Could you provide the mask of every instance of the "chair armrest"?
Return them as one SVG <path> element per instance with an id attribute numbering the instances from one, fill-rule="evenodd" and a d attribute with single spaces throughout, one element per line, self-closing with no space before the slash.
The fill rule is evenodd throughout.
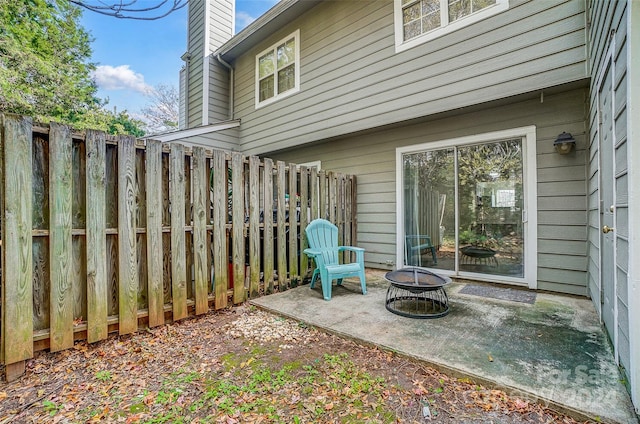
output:
<path id="1" fill-rule="evenodd" d="M 366 250 L 363 248 L 351 246 L 339 246 L 338 249 L 338 251 L 342 251 L 346 250 L 356 252 L 363 252 Z"/>
<path id="2" fill-rule="evenodd" d="M 307 255 L 311 257 L 315 257 L 321 255 L 322 252 L 321 251 L 309 248 L 303 250 L 303 252 Z"/>

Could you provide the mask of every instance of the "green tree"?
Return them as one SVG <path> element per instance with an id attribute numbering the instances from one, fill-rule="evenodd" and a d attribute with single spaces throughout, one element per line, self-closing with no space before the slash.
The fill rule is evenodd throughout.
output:
<path id="1" fill-rule="evenodd" d="M 66 0 L 0 0 L 0 111 L 29 115 L 40 121 L 58 121 L 81 129 L 90 127 L 116 134 L 128 133 L 138 136 L 143 135 L 142 123 L 133 119 L 125 112 L 113 113 L 103 109 L 104 102 L 96 96 L 97 88 L 91 74 L 96 65 L 90 61 L 92 53 L 90 34 L 80 25 L 81 9 Z"/>
<path id="2" fill-rule="evenodd" d="M 96 67 L 89 60 L 91 56 L 90 39 L 88 33 L 78 24 L 81 11 L 64 0 L 49 1 L 43 0 L 0 0 L 0 108 L 17 113 L 32 115 L 37 118 L 52 118 L 57 120 L 68 121 L 80 116 L 90 109 L 99 106 L 99 100 L 95 97 L 96 87 L 91 77 L 91 71 Z"/>

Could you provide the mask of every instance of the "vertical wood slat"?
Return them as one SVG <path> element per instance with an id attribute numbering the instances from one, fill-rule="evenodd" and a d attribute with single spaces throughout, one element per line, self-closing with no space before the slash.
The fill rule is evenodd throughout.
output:
<path id="1" fill-rule="evenodd" d="M 308 223 L 308 215 L 309 211 L 308 204 L 308 187 L 309 183 L 308 176 L 308 169 L 304 166 L 300 166 L 300 219 L 299 236 L 300 234 L 299 257 L 300 265 L 299 272 L 302 281 L 306 277 L 308 266 L 308 259 L 307 255 L 303 253 L 308 246 L 305 230 Z"/>
<path id="2" fill-rule="evenodd" d="M 321 217 L 320 213 L 319 204 L 319 177 L 317 167 L 311 168 L 310 185 L 309 198 L 310 196 L 311 210 L 310 219 L 313 220 Z"/>
<path id="3" fill-rule="evenodd" d="M 2 140 L 4 205 L 2 219 L 2 244 L 3 265 L 12 264 L 2 268 L 2 322 L 2 359 L 5 364 L 13 364 L 31 358 L 33 354 L 33 296 L 32 233 L 32 196 L 24 194 L 32 192 L 32 122 L 31 118 L 6 115 L 2 119 L 3 136 Z"/>
<path id="4" fill-rule="evenodd" d="M 263 235 L 263 277 L 265 294 L 269 294 L 273 293 L 274 275 L 274 263 L 273 228 L 273 161 L 268 158 L 264 158 L 264 175 L 263 179 L 264 189 L 264 202 L 263 225 L 264 230 Z"/>
<path id="5" fill-rule="evenodd" d="M 170 152 L 170 160 L 169 177 L 170 181 L 169 192 L 169 196 L 171 211 L 171 263 L 172 303 L 173 319 L 178 320 L 188 316 L 187 303 L 186 260 L 185 244 L 186 240 L 185 233 L 185 202 L 184 147 L 180 144 L 172 142 Z"/>
<path id="6" fill-rule="evenodd" d="M 250 298 L 257 298 L 259 295 L 260 271 L 260 200 L 259 196 L 260 180 L 260 164 L 258 156 L 250 156 L 249 161 L 249 253 L 250 279 L 249 294 Z M 264 217 L 268 214 L 265 208 Z"/>
<path id="7" fill-rule="evenodd" d="M 298 280 L 298 229 L 297 206 L 297 196 L 298 192 L 297 183 L 297 168 L 295 164 L 289 164 L 289 238 L 289 278 L 292 283 Z"/>
<path id="8" fill-rule="evenodd" d="M 213 259 L 215 272 L 214 277 L 215 309 L 220 309 L 227 306 L 228 271 L 228 260 L 226 244 L 227 198 L 227 191 L 226 187 L 227 179 L 227 169 L 225 153 L 219 150 L 214 150 L 213 159 L 213 206 L 214 228 L 213 233 L 214 255 Z"/>
<path id="9" fill-rule="evenodd" d="M 327 196 L 328 198 L 327 187 L 327 177 L 325 171 L 321 171 L 318 173 L 319 183 L 319 210 L 318 217 L 324 219 L 329 219 Z"/>
<path id="10" fill-rule="evenodd" d="M 195 314 L 205 314 L 208 310 L 208 292 L 210 273 L 208 268 L 207 239 L 207 214 L 209 199 L 209 184 L 205 151 L 203 147 L 194 147 L 192 160 L 193 168 L 193 229 L 194 263 L 195 299 Z"/>
<path id="11" fill-rule="evenodd" d="M 146 171 L 145 175 L 146 185 L 146 243 L 147 265 L 148 305 L 148 314 L 149 328 L 164 324 L 164 314 L 163 255 L 162 228 L 163 209 L 162 154 L 162 143 L 154 140 L 146 140 Z"/>
<path id="12" fill-rule="evenodd" d="M 327 172 L 328 182 L 328 216 L 329 216 L 328 220 L 333 223 L 336 219 L 336 174 L 332 171 Z"/>
<path id="13" fill-rule="evenodd" d="M 244 201 L 244 163 L 242 154 L 237 151 L 232 154 L 232 234 L 233 246 L 232 250 L 233 262 L 233 279 L 234 283 L 233 300 L 234 304 L 238 304 L 244 302 L 245 298 L 245 291 L 244 287 L 245 275 L 245 224 Z"/>
<path id="14" fill-rule="evenodd" d="M 106 246 L 105 233 L 106 225 L 105 202 L 105 188 L 106 146 L 105 133 L 89 130 L 86 137 L 86 165 L 87 169 L 86 202 L 90 207 L 86 208 L 87 214 L 86 218 L 87 286 L 87 342 L 92 343 L 107 338 L 108 333 L 107 316 L 108 298 L 106 260 Z"/>
<path id="15" fill-rule="evenodd" d="M 146 162 L 145 152 L 141 149 L 136 149 L 136 162 L 135 178 L 136 184 L 135 188 L 136 198 L 136 228 L 146 228 L 146 211 L 147 207 L 146 200 L 146 173 L 145 160 Z M 149 295 L 148 291 L 147 256 L 147 245 L 146 234 L 142 233 L 136 233 L 136 246 L 137 250 L 136 254 L 137 262 L 138 284 L 138 292 L 137 297 L 138 305 L 138 309 L 148 309 L 148 301 Z"/>
<path id="16" fill-rule="evenodd" d="M 357 177 L 354 175 L 350 175 L 350 182 L 351 192 L 350 196 L 347 200 L 349 204 L 351 211 L 350 221 L 351 225 L 351 245 L 357 246 L 357 189 Z"/>
<path id="17" fill-rule="evenodd" d="M 279 291 L 284 291 L 287 287 L 287 267 L 286 246 L 285 211 L 286 177 L 286 169 L 284 161 L 277 161 L 276 166 L 277 204 L 277 267 Z"/>
<path id="18" fill-rule="evenodd" d="M 135 164 L 136 160 L 135 147 L 135 138 L 131 136 L 120 136 L 118 143 L 118 274 L 119 334 L 128 334 L 137 331 L 137 301 L 138 285 L 136 235 L 136 219 Z"/>
<path id="19" fill-rule="evenodd" d="M 49 232 L 50 252 L 50 350 L 54 352 L 73 347 L 73 316 L 74 304 L 72 280 L 73 264 L 72 231 L 72 142 L 70 128 L 53 122 L 50 124 L 49 147 L 50 155 L 49 178 L 52 187 L 49 192 L 50 198 L 50 228 Z"/>

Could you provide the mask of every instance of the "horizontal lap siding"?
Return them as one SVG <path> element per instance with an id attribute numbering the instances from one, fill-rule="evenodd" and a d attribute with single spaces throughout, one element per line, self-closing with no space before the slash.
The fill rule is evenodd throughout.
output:
<path id="1" fill-rule="evenodd" d="M 236 71 L 236 116 L 243 120 L 241 135 L 243 151 L 260 154 L 308 142 L 339 136 L 379 125 L 389 124 L 496 99 L 562 83 L 586 78 L 584 17 L 584 5 L 582 1 L 556 2 L 512 2 L 510 10 L 400 53 L 395 53 L 392 2 L 346 1 L 320 4 L 239 58 L 234 64 Z M 255 55 L 297 29 L 301 31 L 301 84 L 299 93 L 259 109 L 255 110 Z"/>
<path id="2" fill-rule="evenodd" d="M 188 106 L 186 121 L 187 128 L 201 125 L 202 119 L 202 64 L 205 38 L 204 27 L 205 0 L 193 0 L 189 2 L 189 31 L 187 43 L 187 48 L 190 55 L 188 82 L 186 87 L 187 91 L 185 98 Z"/>
<path id="3" fill-rule="evenodd" d="M 586 89 L 576 90 L 545 96 L 542 104 L 538 95 L 533 99 L 502 106 L 487 105 L 484 110 L 459 114 L 455 116 L 379 130 L 366 134 L 348 137 L 269 154 L 277 159 L 294 162 L 320 160 L 322 169 L 354 173 L 358 179 L 358 245 L 366 249 L 365 260 L 368 267 L 389 268 L 388 262 L 395 264 L 396 234 L 395 152 L 398 147 L 536 124 L 538 191 L 538 285 L 539 289 L 586 295 L 587 269 L 587 233 L 585 227 L 587 221 L 586 168 L 587 157 L 586 146 Z M 570 131 L 578 141 L 576 154 L 563 157 L 553 152 L 553 141 L 562 130 Z"/>

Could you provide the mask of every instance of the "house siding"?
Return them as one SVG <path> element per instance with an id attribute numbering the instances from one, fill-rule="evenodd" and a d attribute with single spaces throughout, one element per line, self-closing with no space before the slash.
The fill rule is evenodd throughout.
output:
<path id="1" fill-rule="evenodd" d="M 244 121 L 240 133 L 242 150 L 248 153 L 262 153 L 347 134 L 380 125 L 390 124 L 586 78 L 585 12 L 583 0 L 571 0 L 566 2 L 512 1 L 509 10 L 436 39 L 399 53 L 395 53 L 393 14 L 393 3 L 389 1 L 330 1 L 322 3 L 278 31 L 235 61 L 236 79 L 235 115 Z M 301 88 L 299 93 L 262 108 L 255 110 L 255 54 L 299 28 L 301 39 Z"/>
<path id="2" fill-rule="evenodd" d="M 628 99 L 627 86 L 628 71 L 627 66 L 627 39 L 628 3 L 624 1 L 589 1 L 590 41 L 589 64 L 592 71 L 591 90 L 592 95 L 590 120 L 591 134 L 590 142 L 589 187 L 589 290 L 597 308 L 601 309 L 601 298 L 599 281 L 601 273 L 599 261 L 600 253 L 600 207 L 608 207 L 600 204 L 598 160 L 599 155 L 598 110 L 597 106 L 598 76 L 602 68 L 607 66 L 610 59 L 613 72 L 613 121 L 614 129 L 612 139 L 614 151 L 615 225 L 615 256 L 616 294 L 614 311 L 616 328 L 607 328 L 611 338 L 616 344 L 617 359 L 625 370 L 628 378 L 631 364 L 628 291 L 629 267 L 629 200 L 627 142 L 627 103 Z M 611 60 L 607 55 L 611 48 Z"/>
<path id="3" fill-rule="evenodd" d="M 586 166 L 588 156 L 586 146 L 587 105 L 588 91 L 583 88 L 545 95 L 542 102 L 539 95 L 505 105 L 486 105 L 482 110 L 462 113 L 448 117 L 387 128 L 279 152 L 270 152 L 267 156 L 290 162 L 304 162 L 311 159 L 320 160 L 322 169 L 351 173 L 358 176 L 357 200 L 358 220 L 358 245 L 366 249 L 365 260 L 367 266 L 378 268 L 393 268 L 396 258 L 396 189 L 395 150 L 400 147 L 513 128 L 535 125 L 537 142 L 538 238 L 538 289 L 581 295 L 587 295 L 586 285 L 588 264 L 586 223 L 587 211 Z M 554 152 L 553 142 L 561 131 L 571 132 L 578 141 L 576 154 L 561 156 Z"/>
<path id="4" fill-rule="evenodd" d="M 189 75 L 188 82 L 184 88 L 186 94 L 181 94 L 187 102 L 185 123 L 187 128 L 191 128 L 206 124 L 225 120 L 229 118 L 229 71 L 220 65 L 211 53 L 221 46 L 233 36 L 234 0 L 193 0 L 189 2 L 188 35 L 187 46 L 190 57 L 188 68 Z M 207 105 L 204 104 L 203 93 L 207 88 Z M 203 119 L 203 113 L 208 115 Z"/>

